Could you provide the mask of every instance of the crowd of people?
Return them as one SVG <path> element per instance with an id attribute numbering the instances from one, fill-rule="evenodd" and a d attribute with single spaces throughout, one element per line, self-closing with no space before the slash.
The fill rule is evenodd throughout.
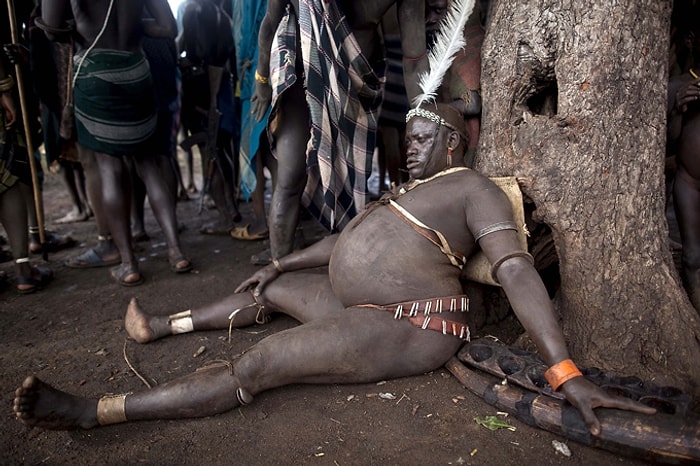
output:
<path id="1" fill-rule="evenodd" d="M 199 308 L 164 316 L 149 315 L 133 300 L 124 319 L 128 335 L 142 344 L 177 333 L 249 325 L 279 311 L 295 318 L 301 325 L 266 338 L 235 361 L 226 361 L 142 393 L 88 400 L 69 395 L 30 375 L 17 390 L 13 412 L 26 425 L 48 428 L 89 428 L 128 421 L 213 415 L 250 402 L 261 391 L 293 383 L 341 383 L 368 382 L 426 372 L 442 365 L 470 335 L 463 312 L 469 303 L 460 283 L 461 269 L 478 248 L 489 258 L 491 278 L 502 285 L 513 309 L 550 368 L 547 381 L 577 408 L 593 434 L 601 432 L 593 409 L 602 406 L 652 413 L 652 408 L 606 393 L 585 379 L 570 359 L 550 298 L 527 252 L 522 250 L 508 199 L 490 180 L 470 169 L 475 157 L 480 124 L 480 49 L 485 30 L 479 5 L 467 0 L 377 0 L 373 2 L 300 0 L 187 0 L 175 16 L 165 0 L 116 1 L 54 0 L 41 2 L 27 20 L 51 45 L 58 76 L 53 113 L 59 163 L 69 164 L 78 194 L 64 221 L 96 220 L 97 244 L 69 259 L 67 265 L 78 268 L 112 266 L 111 275 L 123 287 L 144 283 L 133 248 L 133 238 L 143 233 L 143 203 L 146 195 L 165 235 L 172 272 L 189 273 L 193 264 L 180 245 L 175 205 L 180 194 L 198 190 L 191 177 L 185 184 L 177 159 L 177 135 L 184 134 L 183 149 L 200 148 L 202 167 L 201 200 L 210 197 L 219 214 L 217 223 L 201 227 L 202 234 L 225 234 L 237 240 L 270 239 L 270 248 L 260 269 L 231 295 Z M 50 271 L 28 264 L 27 174 L 0 164 L 0 212 L 15 257 L 17 291 L 30 292 L 48 283 Z M 427 93 L 417 77 L 430 72 L 427 51 L 441 42 L 441 20 L 472 3 L 459 34 L 467 40 L 432 93 Z M 398 145 L 391 163 L 405 169 L 392 171 L 390 191 L 371 204 L 367 186 L 376 146 Z M 328 229 L 330 235 L 308 248 L 295 251 L 295 233 L 302 207 Z M 13 76 L 4 64 L 0 76 L 6 136 L 17 126 Z M 401 78 L 393 80 L 398 106 L 384 105 L 387 49 L 391 45 Z M 236 201 L 242 195 L 253 201 L 255 217 L 243 225 Z M 272 200 L 266 213 L 264 167 L 272 174 Z M 328 266 L 328 277 L 309 279 L 304 269 Z M 371 243 L 373 254 L 358 254 Z M 684 99 L 673 108 L 683 112 Z"/>
<path id="2" fill-rule="evenodd" d="M 14 80 L 13 63 L 25 69 L 30 121 L 41 121 L 32 130 L 51 170 L 60 172 L 71 201 L 70 210 L 54 221 L 55 225 L 95 220 L 95 244 L 67 259 L 67 267 L 83 269 L 111 267 L 111 275 L 121 286 L 136 286 L 145 282 L 134 252 L 134 243 L 148 239 L 143 215 L 146 196 L 166 238 L 171 269 L 178 274 L 192 270 L 192 261 L 182 250 L 177 232 L 176 201 L 199 191 L 200 207 L 216 207 L 218 221 L 201 226 L 201 234 L 228 235 L 237 240 L 269 240 L 270 247 L 251 257 L 255 264 L 264 265 L 299 248 L 298 225 L 304 206 L 331 232 L 340 231 L 370 200 L 367 184 L 376 147 L 381 168 L 389 164 L 389 181 L 396 184 L 407 179 L 403 146 L 407 102 L 417 94 L 417 73 L 427 68 L 426 47 L 447 10 L 448 0 L 380 1 L 371 12 L 352 5 L 344 36 L 334 38 L 348 72 L 336 69 L 311 77 L 309 65 L 321 55 L 294 39 L 305 21 L 297 21 L 299 13 L 320 15 L 311 2 L 248 0 L 188 0 L 181 3 L 174 16 L 164 2 L 147 2 L 142 12 L 110 4 L 89 9 L 83 25 L 65 2 L 36 2 L 12 12 L 23 34 L 17 40 L 6 35 L 1 75 Z M 465 31 L 468 46 L 459 56 L 442 92 L 465 116 L 465 128 L 470 137 L 470 161 L 478 140 L 480 47 L 484 29 L 477 6 Z M 14 228 L 7 230 L 12 254 L 17 262 L 16 290 L 28 294 L 48 284 L 51 270 L 32 265 Z M 41 189 L 31 192 L 32 181 L 27 170 L 17 185 L 26 201 L 31 252 L 73 246 L 75 242 L 50 231 L 40 245 L 33 204 Z M 3 95 L 7 115 L 2 149 L 28 156 L 21 143 L 22 126 L 9 109 L 18 107 L 18 91 L 8 80 Z M 348 100 L 347 114 L 332 114 L 329 103 L 331 98 Z M 201 186 L 195 182 L 192 149 L 197 146 L 201 157 Z M 253 217 L 243 220 L 238 209 L 238 199 L 252 200 Z M 267 209 L 265 204 L 266 172 L 271 175 L 272 201 Z M 23 174 L 18 161 L 5 167 L 5 173 Z M 334 95 L 329 83 L 344 82 L 342 95 Z M 114 23 L 133 23 L 132 31 L 115 30 Z M 399 35 L 399 30 L 425 30 L 422 35 Z M 384 170 L 379 191 L 388 187 Z M 138 82 L 121 78 L 136 72 Z M 178 154 L 183 154 L 185 171 L 180 168 Z"/>

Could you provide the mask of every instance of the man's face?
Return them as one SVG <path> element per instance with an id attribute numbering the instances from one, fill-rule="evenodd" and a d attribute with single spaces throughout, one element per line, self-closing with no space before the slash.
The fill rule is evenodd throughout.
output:
<path id="1" fill-rule="evenodd" d="M 434 35 L 437 33 L 440 22 L 446 16 L 448 4 L 448 0 L 426 0 L 426 11 L 425 13 L 426 17 L 425 21 L 426 27 L 426 33 L 430 43 L 434 39 Z"/>
<path id="2" fill-rule="evenodd" d="M 411 179 L 422 179 L 427 178 L 446 168 L 446 147 L 444 141 L 444 137 L 440 137 L 439 125 L 429 120 L 419 117 L 414 117 L 408 122 L 406 130 L 406 144 L 407 166 Z"/>

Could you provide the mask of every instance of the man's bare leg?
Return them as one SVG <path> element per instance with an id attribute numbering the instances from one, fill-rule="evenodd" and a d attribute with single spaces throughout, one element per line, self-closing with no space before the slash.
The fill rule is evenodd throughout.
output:
<path id="1" fill-rule="evenodd" d="M 142 282 L 143 278 L 140 273 L 138 263 L 134 254 L 131 242 L 130 213 L 131 196 L 130 181 L 126 167 L 122 159 L 95 151 L 95 156 L 102 183 L 102 199 L 104 211 L 108 213 L 107 220 L 112 237 L 120 253 L 122 264 L 118 268 L 113 270 L 112 275 L 124 285 L 137 284 Z"/>
<path id="2" fill-rule="evenodd" d="M 178 233 L 176 207 L 176 194 L 177 190 L 175 174 L 170 163 L 170 159 L 164 155 L 158 155 L 133 158 L 138 172 L 145 185 L 154 214 L 165 236 L 168 247 L 168 257 L 174 272 L 189 271 L 192 267 L 190 262 L 182 252 Z"/>
<path id="3" fill-rule="evenodd" d="M 362 383 L 422 373 L 440 367 L 458 348 L 462 341 L 433 331 L 418 329 L 406 321 L 395 321 L 390 313 L 358 308 L 304 324 L 267 337 L 231 364 L 214 365 L 143 392 L 121 397 L 103 397 L 99 401 L 80 398 L 57 390 L 33 377 L 28 377 L 16 392 L 13 408 L 18 419 L 27 425 L 53 429 L 86 428 L 129 421 L 202 417 L 221 413 L 251 401 L 254 395 L 269 389 L 295 383 Z"/>
<path id="4" fill-rule="evenodd" d="M 342 306 L 332 292 L 327 274 L 293 272 L 283 274 L 268 286 L 262 296 L 255 300 L 250 292 L 234 293 L 220 300 L 202 307 L 175 313 L 167 316 L 150 315 L 143 311 L 135 297 L 129 302 L 125 317 L 125 327 L 129 336 L 139 343 L 147 343 L 167 336 L 204 330 L 215 330 L 244 327 L 262 322 L 272 311 L 282 312 L 303 323 L 324 317 L 342 310 Z M 256 304 L 263 304 L 264 310 Z"/>
<path id="5" fill-rule="evenodd" d="M 308 119 L 308 112 L 305 112 L 306 118 L 302 117 L 298 109 L 307 109 L 303 87 L 298 82 L 283 94 L 280 101 L 278 114 L 275 118 L 279 123 L 274 135 L 275 141 L 275 151 L 277 158 L 277 174 L 270 207 L 269 220 L 271 257 L 278 259 L 292 252 L 294 248 L 294 236 L 299 218 L 301 196 L 304 188 L 306 173 L 306 161 L 305 152 L 310 130 L 310 125 Z"/>
<path id="6" fill-rule="evenodd" d="M 108 216 L 105 211 L 102 199 L 101 180 L 99 171 L 95 157 L 94 151 L 77 144 L 78 155 L 85 177 L 85 186 L 90 205 L 94 214 L 98 235 L 98 242 L 92 249 L 101 261 L 111 262 L 119 258 L 119 252 L 111 236 L 108 220 Z M 81 263 L 80 257 L 84 255 L 89 255 L 90 250 L 80 254 L 77 258 L 69 260 L 69 262 Z"/>

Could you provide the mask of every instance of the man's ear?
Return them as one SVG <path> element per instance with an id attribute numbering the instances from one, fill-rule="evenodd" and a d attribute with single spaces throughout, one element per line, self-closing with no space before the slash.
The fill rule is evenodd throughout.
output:
<path id="1" fill-rule="evenodd" d="M 456 131 L 451 131 L 448 137 L 447 143 L 447 147 L 452 150 L 456 149 L 458 146 L 460 142 L 461 138 L 460 134 Z"/>

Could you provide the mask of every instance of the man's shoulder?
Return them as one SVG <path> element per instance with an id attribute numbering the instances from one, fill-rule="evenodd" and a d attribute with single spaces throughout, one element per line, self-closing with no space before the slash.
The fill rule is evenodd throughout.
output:
<path id="1" fill-rule="evenodd" d="M 489 177 L 475 170 L 470 169 L 451 174 L 448 181 L 450 183 L 449 192 L 453 198 L 460 198 L 469 199 L 471 203 L 478 205 L 485 202 L 499 204 L 508 202 L 508 198 L 503 188 L 504 184 L 513 183 L 517 182 L 506 177 Z"/>
<path id="2" fill-rule="evenodd" d="M 461 184 L 466 188 L 479 188 L 488 187 L 494 183 L 486 176 L 476 170 L 464 167 L 466 169 L 459 170 L 451 174 L 450 179 Z"/>

